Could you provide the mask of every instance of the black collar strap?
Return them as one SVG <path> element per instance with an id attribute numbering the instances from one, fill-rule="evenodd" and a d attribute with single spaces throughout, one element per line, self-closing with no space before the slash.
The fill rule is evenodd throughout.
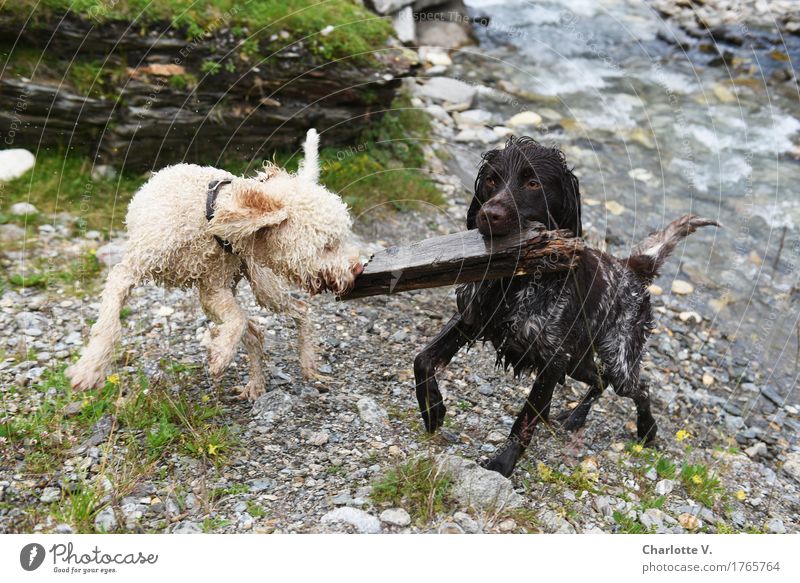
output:
<path id="1" fill-rule="evenodd" d="M 223 180 L 214 180 L 208 183 L 206 206 L 206 217 L 207 221 L 211 221 L 214 217 L 216 200 L 221 187 L 229 184 L 233 181 L 230 179 L 225 179 Z M 217 242 L 225 252 L 233 254 L 233 247 L 229 242 L 216 235 L 213 235 Z"/>

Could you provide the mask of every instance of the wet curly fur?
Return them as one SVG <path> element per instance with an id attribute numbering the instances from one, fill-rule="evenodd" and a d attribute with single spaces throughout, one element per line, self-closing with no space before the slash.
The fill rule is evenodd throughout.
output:
<path id="1" fill-rule="evenodd" d="M 628 259 L 619 259 L 596 249 L 586 249 L 574 271 L 530 275 L 463 285 L 457 289 L 457 313 L 415 360 L 416 391 L 425 427 L 433 433 L 444 421 L 445 409 L 435 376 L 436 370 L 446 366 L 460 348 L 480 340 L 490 342 L 496 350 L 498 363 L 513 369 L 515 374 L 535 373 L 535 381 L 505 445 L 486 463 L 486 467 L 508 476 L 529 443 L 537 422 L 548 421 L 553 389 L 567 375 L 591 387 L 576 408 L 555 417 L 569 430 L 582 428 L 593 402 L 609 384 L 618 394 L 631 398 L 636 405 L 638 437 L 647 442 L 655 437 L 657 426 L 651 413 L 648 388 L 640 378 L 641 360 L 653 322 L 648 286 L 676 244 L 699 227 L 717 223 L 687 214 L 644 240 Z M 567 228 L 577 235 L 582 233 L 579 184 L 560 150 L 545 147 L 530 138 L 510 139 L 504 148 L 486 153 L 476 179 L 474 196 L 467 215 L 467 228 L 477 227 L 484 236 L 504 235 L 537 221 L 550 228 Z"/>
<path id="2" fill-rule="evenodd" d="M 202 308 L 215 324 L 209 351 L 209 372 L 218 379 L 233 360 L 241 339 L 250 359 L 250 379 L 242 394 L 252 400 L 265 391 L 262 333 L 236 302 L 235 291 L 240 279 L 247 279 L 260 306 L 292 316 L 298 326 L 301 370 L 310 377 L 315 369 L 306 303 L 290 295 L 293 284 L 313 293 L 329 290 L 340 293 L 348 288 L 361 267 L 357 250 L 349 244 L 351 220 L 346 206 L 338 196 L 319 185 L 318 135 L 310 129 L 305 142 L 305 159 L 295 175 L 271 164 L 253 177 L 238 177 L 219 169 L 188 164 L 173 165 L 155 173 L 131 200 L 126 219 L 128 242 L 123 260 L 110 271 L 101 299 L 100 313 L 81 358 L 66 371 L 74 388 L 85 389 L 101 385 L 112 361 L 114 348 L 121 334 L 119 312 L 132 287 L 148 281 L 168 287 L 197 288 Z M 219 189 L 211 221 L 205 216 L 209 183 L 216 180 L 231 180 Z M 225 250 L 215 237 L 231 245 L 232 253 Z"/>

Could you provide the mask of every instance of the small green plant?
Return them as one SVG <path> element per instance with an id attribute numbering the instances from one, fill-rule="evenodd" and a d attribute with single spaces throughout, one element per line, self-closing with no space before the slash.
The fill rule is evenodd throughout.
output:
<path id="1" fill-rule="evenodd" d="M 683 465 L 681 472 L 681 480 L 689 496 L 708 507 L 713 507 L 715 503 L 719 500 L 724 491 L 718 478 L 703 464 L 687 464 Z"/>
<path id="2" fill-rule="evenodd" d="M 619 525 L 618 533 L 629 534 L 649 534 L 652 532 L 646 528 L 637 520 L 617 510 L 612 513 L 613 520 Z"/>
<path id="3" fill-rule="evenodd" d="M 225 519 L 217 517 L 209 517 L 203 520 L 202 527 L 203 533 L 211 533 L 223 528 L 229 524 L 230 524 L 230 520 Z"/>
<path id="4" fill-rule="evenodd" d="M 394 506 L 402 506 L 421 523 L 426 523 L 438 514 L 444 512 L 451 503 L 450 495 L 452 484 L 451 476 L 440 469 L 432 458 L 417 458 L 400 465 L 391 470 L 384 477 L 373 483 L 372 498 L 377 504 L 388 503 Z"/>
<path id="5" fill-rule="evenodd" d="M 215 75 L 221 71 L 222 67 L 221 63 L 214 61 L 207 60 L 202 63 L 201 67 L 201 71 L 206 74 L 211 75 Z"/>
<path id="6" fill-rule="evenodd" d="M 677 466 L 668 458 L 662 456 L 659 457 L 654 466 L 659 477 L 666 479 L 672 479 L 676 476 L 677 470 Z"/>
<path id="7" fill-rule="evenodd" d="M 247 502 L 247 511 L 252 517 L 257 519 L 265 517 L 267 515 L 267 511 L 259 505 L 253 502 Z"/>

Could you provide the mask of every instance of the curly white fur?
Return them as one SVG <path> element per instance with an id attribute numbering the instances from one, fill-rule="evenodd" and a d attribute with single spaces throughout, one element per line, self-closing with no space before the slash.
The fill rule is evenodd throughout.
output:
<path id="1" fill-rule="evenodd" d="M 242 276 L 248 279 L 259 304 L 274 311 L 290 314 L 298 326 L 301 370 L 309 377 L 314 371 L 314 356 L 311 346 L 307 304 L 290 296 L 288 283 L 298 284 L 311 293 L 329 290 L 340 294 L 351 285 L 359 267 L 358 250 L 349 244 L 351 220 L 346 206 L 338 196 L 319 185 L 318 134 L 310 129 L 305 142 L 305 161 L 296 175 L 268 163 L 254 178 L 238 177 L 219 169 L 188 164 L 173 165 L 158 172 L 133 196 L 126 219 L 129 241 L 123 261 L 110 271 L 101 300 L 100 314 L 91 331 L 89 342 L 79 361 L 66 371 L 75 389 L 84 389 L 101 385 L 112 360 L 114 347 L 121 334 L 119 313 L 132 287 L 147 280 L 169 287 L 197 287 L 204 312 L 217 324 L 209 351 L 209 371 L 217 379 L 230 364 L 242 339 L 250 360 L 250 380 L 242 395 L 254 399 L 266 389 L 262 367 L 263 335 L 235 301 L 235 288 Z M 208 221 L 205 214 L 208 183 L 222 178 L 233 181 L 219 190 L 213 219 Z M 233 245 L 234 254 L 224 251 L 215 239 L 215 235 Z"/>

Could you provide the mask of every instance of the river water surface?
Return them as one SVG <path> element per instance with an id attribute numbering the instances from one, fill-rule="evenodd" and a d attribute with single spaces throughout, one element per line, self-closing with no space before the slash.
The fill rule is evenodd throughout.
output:
<path id="1" fill-rule="evenodd" d="M 692 39 L 667 23 L 644 2 L 617 0 L 554 0 L 538 2 L 471 0 L 472 12 L 491 16 L 491 24 L 478 30 L 482 46 L 461 51 L 456 59 L 455 76 L 489 87 L 514 85 L 526 99 L 512 101 L 483 96 L 478 105 L 503 120 L 522 110 L 533 110 L 542 116 L 544 129 L 527 131 L 547 143 L 554 142 L 562 146 L 581 181 L 586 221 L 608 239 L 610 251 L 621 255 L 649 232 L 688 211 L 719 220 L 725 228 L 703 230 L 677 249 L 657 283 L 668 293 L 675 278 L 691 282 L 695 291 L 680 300 L 687 307 L 715 320 L 713 324 L 734 339 L 735 352 L 726 358 L 760 369 L 763 378 L 791 402 L 800 400 L 796 390 L 800 297 L 792 298 L 800 267 L 800 164 L 798 160 L 800 137 L 800 109 L 796 81 L 786 79 L 800 54 L 798 36 L 781 39 L 776 30 L 731 29 L 739 44 L 717 45 L 711 39 Z M 461 164 L 474 174 L 475 158 Z"/>

